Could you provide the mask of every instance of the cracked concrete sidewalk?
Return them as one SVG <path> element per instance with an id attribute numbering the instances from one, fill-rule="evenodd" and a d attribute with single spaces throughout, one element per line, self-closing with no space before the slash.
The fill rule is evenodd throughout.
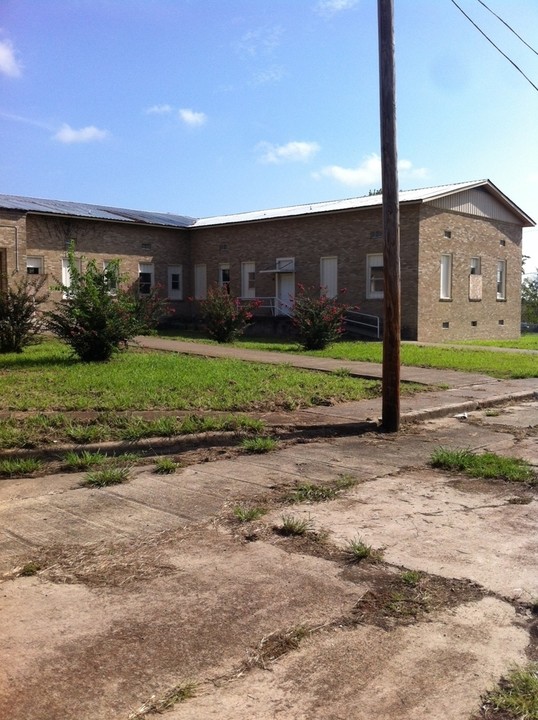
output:
<path id="1" fill-rule="evenodd" d="M 67 716 L 90 720 L 128 720 L 151 698 L 165 697 L 170 690 L 190 680 L 199 686 L 195 697 L 168 710 L 170 720 L 191 718 L 357 720 L 466 720 L 479 709 L 480 697 L 514 663 L 524 663 L 530 655 L 530 619 L 524 605 L 538 596 L 538 524 L 535 493 L 529 492 L 520 504 L 511 501 L 523 491 L 509 484 L 468 482 L 427 467 L 434 447 L 486 449 L 538 461 L 538 402 L 502 407 L 495 416 L 476 411 L 465 421 L 449 418 L 426 421 L 392 437 L 375 433 L 296 445 L 268 454 L 194 465 L 170 476 L 156 476 L 147 466 L 137 468 L 130 483 L 101 490 L 79 489 L 77 474 L 4 481 L 0 484 L 0 519 L 3 530 L 2 571 L 50 553 L 57 563 L 32 578 L 5 576 L 1 586 L 0 715 L 15 720 L 64 720 Z M 407 568 L 450 580 L 457 577 L 480 585 L 481 596 L 389 630 L 365 623 L 350 627 L 338 621 L 351 613 L 365 593 L 376 593 L 375 568 L 354 573 L 332 559 L 292 550 L 269 534 L 283 512 L 309 518 L 316 528 L 328 530 L 330 542 L 340 548 L 357 535 L 384 551 L 389 575 Z M 250 543 L 228 522 L 233 506 L 269 500 L 295 482 L 330 482 L 345 474 L 358 483 L 331 502 L 277 507 L 257 523 Z M 266 669 L 236 670 L 262 639 L 279 630 L 301 626 L 322 628 Z"/>

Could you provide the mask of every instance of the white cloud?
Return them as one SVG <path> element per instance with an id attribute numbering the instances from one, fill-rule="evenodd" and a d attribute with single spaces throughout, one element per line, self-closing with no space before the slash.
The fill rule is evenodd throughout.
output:
<path id="1" fill-rule="evenodd" d="M 254 73 L 249 84 L 254 87 L 257 87 L 278 82 L 284 77 L 284 67 L 275 65 L 263 70 Z"/>
<path id="2" fill-rule="evenodd" d="M 250 57 L 254 57 L 261 54 L 266 55 L 271 54 L 280 43 L 283 30 L 282 26 L 274 26 L 260 28 L 246 32 L 235 45 L 236 51 L 241 55 L 245 55 Z"/>
<path id="3" fill-rule="evenodd" d="M 0 74 L 3 74 L 13 78 L 18 77 L 22 74 L 22 66 L 15 56 L 15 52 L 12 43 L 8 40 L 0 41 Z"/>
<path id="4" fill-rule="evenodd" d="M 276 145 L 266 142 L 262 142 L 256 148 L 264 153 L 260 158 L 261 162 L 273 164 L 278 164 L 288 162 L 305 162 L 309 160 L 319 151 L 320 147 L 316 142 L 293 141 L 283 145 Z"/>
<path id="5" fill-rule="evenodd" d="M 197 112 L 187 108 L 179 109 L 179 115 L 182 121 L 187 125 L 194 127 L 203 125 L 207 120 L 207 115 L 202 112 Z"/>
<path id="6" fill-rule="evenodd" d="M 378 186 L 381 184 L 381 159 L 378 155 L 374 153 L 365 158 L 359 166 L 352 168 L 348 168 L 336 165 L 328 166 L 313 174 L 316 179 L 323 177 L 329 177 L 344 185 L 361 187 Z M 398 162 L 398 170 L 400 177 L 408 179 L 415 178 L 424 178 L 427 174 L 426 168 L 415 168 L 410 160 L 402 160 Z"/>
<path id="7" fill-rule="evenodd" d="M 109 135 L 108 131 L 99 129 L 94 126 L 89 126 L 76 130 L 69 125 L 64 123 L 58 132 L 54 135 L 54 139 L 66 144 L 80 143 L 84 143 L 103 140 Z"/>
<path id="8" fill-rule="evenodd" d="M 332 16 L 338 13 L 353 8 L 358 2 L 358 0 L 320 0 L 316 6 L 316 10 L 320 15 L 327 16 Z"/>
<path id="9" fill-rule="evenodd" d="M 166 114 L 171 113 L 173 109 L 170 105 L 166 104 L 160 104 L 149 107 L 146 111 L 146 114 Z"/>

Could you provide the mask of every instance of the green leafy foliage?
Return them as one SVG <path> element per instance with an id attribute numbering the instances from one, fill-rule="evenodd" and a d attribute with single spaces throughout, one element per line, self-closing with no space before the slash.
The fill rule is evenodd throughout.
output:
<path id="1" fill-rule="evenodd" d="M 43 328 L 43 321 L 38 307 L 47 300 L 48 294 L 40 292 L 45 282 L 45 276 L 34 280 L 25 275 L 23 278 L 11 285 L 4 291 L 0 291 L 0 353 L 21 353 L 24 347 L 37 341 L 37 337 Z"/>
<path id="2" fill-rule="evenodd" d="M 242 334 L 251 320 L 253 315 L 252 311 L 257 303 L 242 303 L 239 298 L 231 296 L 226 287 L 215 286 L 208 289 L 207 298 L 201 302 L 200 311 L 201 320 L 207 333 L 211 338 L 219 343 L 229 343 Z"/>
<path id="3" fill-rule="evenodd" d="M 129 340 L 136 335 L 147 332 L 163 313 L 164 305 L 155 292 L 144 298 L 138 297 L 135 292 L 125 290 L 120 286 L 124 279 L 120 272 L 118 261 L 112 261 L 103 269 L 99 269 L 95 260 L 89 260 L 85 270 L 81 270 L 72 246 L 68 253 L 68 263 L 71 282 L 68 286 L 60 284 L 58 289 L 62 291 L 63 299 L 55 304 L 55 309 L 47 313 L 48 328 L 58 337 L 70 346 L 76 355 L 84 362 L 107 362 L 113 354 L 126 347 Z"/>
<path id="4" fill-rule="evenodd" d="M 325 294 L 320 292 L 320 288 L 314 289 L 308 289 L 299 284 L 297 294 L 295 298 L 293 322 L 298 334 L 299 341 L 305 350 L 322 350 L 339 338 L 343 331 L 344 317 L 349 306 L 339 303 L 336 298 L 330 298 Z"/>
<path id="5" fill-rule="evenodd" d="M 535 276 L 530 276 L 524 279 L 522 285 L 522 322 L 533 324 L 538 324 L 538 268 Z"/>

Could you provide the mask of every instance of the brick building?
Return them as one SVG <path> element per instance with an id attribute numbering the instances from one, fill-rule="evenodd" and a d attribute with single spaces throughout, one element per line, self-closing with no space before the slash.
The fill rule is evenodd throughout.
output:
<path id="1" fill-rule="evenodd" d="M 5 282 L 20 273 L 46 274 L 50 286 L 60 279 L 67 283 L 66 250 L 72 241 L 82 262 L 92 258 L 104 263 L 119 258 L 122 270 L 143 293 L 156 284 L 161 286 L 179 315 L 191 316 L 211 283 L 227 284 L 234 295 L 262 299 L 260 314 L 289 314 L 297 284 L 324 288 L 331 297 L 346 288 L 345 302 L 359 306 L 361 312 L 379 318 L 383 315 L 382 197 L 378 195 L 203 219 L 66 202 L 0 195 L 0 274 Z M 402 337 L 430 341 L 519 337 L 522 228 L 535 223 L 489 180 L 400 192 L 401 277 L 402 281 Z"/>

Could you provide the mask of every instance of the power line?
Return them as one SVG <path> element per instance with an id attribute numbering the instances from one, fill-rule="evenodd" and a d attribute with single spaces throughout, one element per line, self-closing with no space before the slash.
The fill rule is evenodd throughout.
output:
<path id="1" fill-rule="evenodd" d="M 492 14 L 510 30 L 516 37 L 533 52 L 538 56 L 538 51 L 536 50 L 519 35 L 507 22 L 492 10 L 486 4 L 483 0 L 476 0 Z"/>
<path id="2" fill-rule="evenodd" d="M 493 47 L 511 63 L 514 67 L 529 83 L 537 92 L 538 90 L 538 86 L 533 83 L 530 79 L 513 60 L 496 45 L 489 37 L 465 12 L 458 4 L 455 0 L 451 0 L 451 1 L 469 21 L 488 41 Z"/>

